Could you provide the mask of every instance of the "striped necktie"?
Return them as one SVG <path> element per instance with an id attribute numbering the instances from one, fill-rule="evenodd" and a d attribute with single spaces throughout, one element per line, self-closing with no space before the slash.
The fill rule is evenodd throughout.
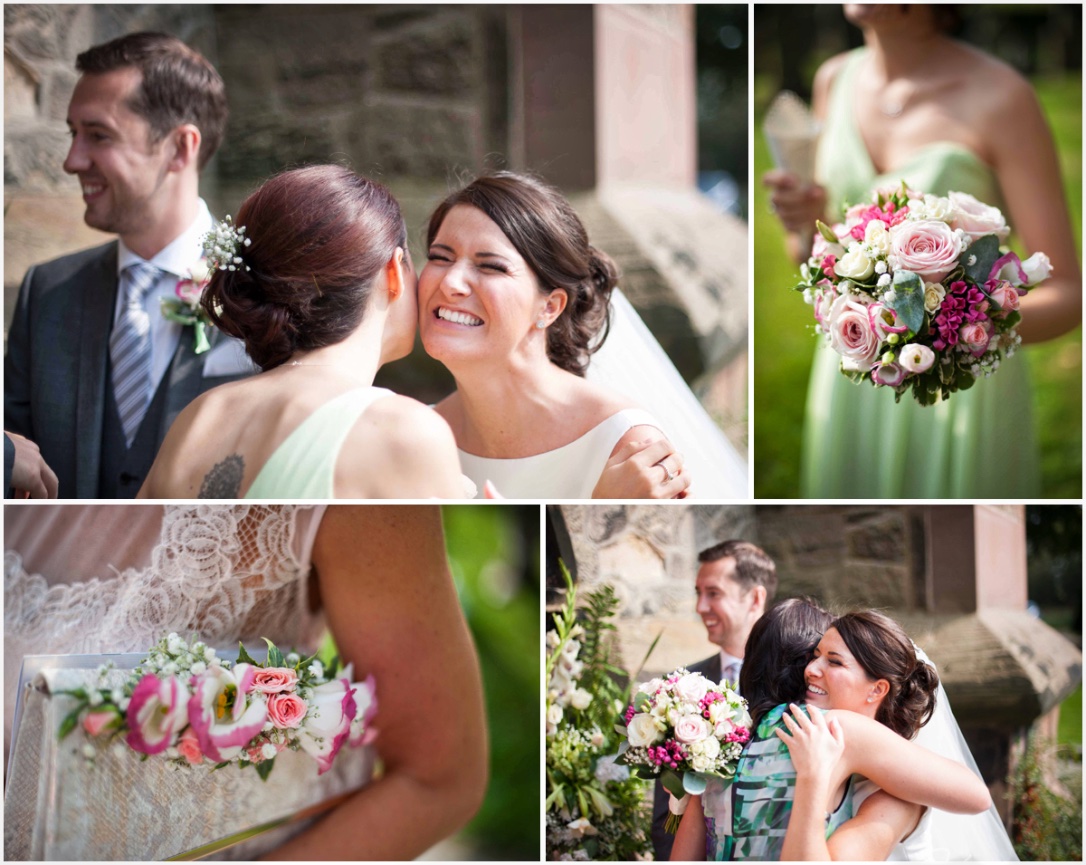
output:
<path id="1" fill-rule="evenodd" d="M 152 357 L 150 334 L 150 318 L 144 306 L 145 297 L 162 273 L 158 267 L 143 261 L 127 266 L 122 273 L 121 284 L 125 301 L 124 308 L 114 327 L 110 340 L 113 391 L 127 446 L 131 446 L 151 400 L 151 379 Z"/>
<path id="2" fill-rule="evenodd" d="M 738 684 L 742 663 L 741 661 L 733 661 L 723 670 L 723 678 L 729 681 L 738 691 Z"/>

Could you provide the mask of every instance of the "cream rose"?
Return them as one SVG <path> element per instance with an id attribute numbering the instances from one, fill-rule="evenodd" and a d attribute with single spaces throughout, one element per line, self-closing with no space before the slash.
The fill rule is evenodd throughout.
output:
<path id="1" fill-rule="evenodd" d="M 582 710 L 587 709 L 593 699 L 591 693 L 584 689 L 579 688 L 574 690 L 570 698 L 570 702 L 573 707 L 578 710 Z"/>
<path id="2" fill-rule="evenodd" d="M 941 307 L 942 303 L 945 298 L 946 288 L 939 283 L 933 282 L 925 282 L 924 287 L 924 307 L 927 312 L 933 314 Z"/>
<path id="3" fill-rule="evenodd" d="M 892 245 L 890 259 L 895 270 L 904 270 L 916 273 L 923 281 L 941 282 L 957 265 L 958 258 L 962 251 L 962 241 L 946 223 L 936 220 L 904 221 L 890 229 Z"/>
<path id="4" fill-rule="evenodd" d="M 873 251 L 885 257 L 890 252 L 891 244 L 891 240 L 889 230 L 887 224 L 881 220 L 874 219 L 869 222 L 865 228 L 865 234 L 864 241 Z"/>
<path id="5" fill-rule="evenodd" d="M 838 277 L 863 282 L 871 278 L 874 274 L 874 263 L 860 247 L 854 244 L 847 253 L 838 260 L 834 266 L 834 271 Z"/>
<path id="6" fill-rule="evenodd" d="M 663 738 L 662 734 L 658 729 L 652 715 L 641 713 L 633 716 L 627 726 L 627 737 L 632 747 L 646 747 Z"/>
<path id="7" fill-rule="evenodd" d="M 952 227 L 963 231 L 974 240 L 989 234 L 995 234 L 1000 241 L 1005 240 L 1009 233 L 1009 229 L 1001 211 L 997 208 L 985 204 L 969 194 L 960 192 L 949 192 L 948 199 L 954 208 L 949 221 Z"/>
<path id="8" fill-rule="evenodd" d="M 682 677 L 675 683 L 674 692 L 684 703 L 697 703 L 704 698 L 710 684 L 704 676 L 696 673 L 691 673 Z"/>
<path id="9" fill-rule="evenodd" d="M 829 320 L 829 334 L 831 346 L 842 358 L 846 368 L 861 372 L 869 370 L 879 356 L 880 341 L 870 326 L 868 308 L 864 304 L 851 300 L 848 295 L 840 295 L 831 308 Z"/>

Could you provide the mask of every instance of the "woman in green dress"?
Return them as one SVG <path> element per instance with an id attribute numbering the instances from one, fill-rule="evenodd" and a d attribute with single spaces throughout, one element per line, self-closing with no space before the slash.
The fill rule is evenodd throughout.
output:
<path id="1" fill-rule="evenodd" d="M 1054 276 L 1023 300 L 1020 333 L 1024 342 L 1046 341 L 1074 329 L 1081 321 L 1081 276 L 1052 137 L 1029 83 L 1009 66 L 944 34 L 943 11 L 931 5 L 845 5 L 845 16 L 863 30 L 865 46 L 826 61 L 814 81 L 813 110 L 823 125 L 813 185 L 783 171 L 770 171 L 763 180 L 771 190 L 773 209 L 788 232 L 790 249 L 797 261 L 808 257 L 816 219 L 837 223 L 846 205 L 866 200 L 872 189 L 901 184 L 939 196 L 956 189 L 1002 209 L 1025 249 L 1049 254 Z M 800 495 L 810 498 L 1020 498 L 1040 495 L 1039 459 L 1031 411 L 1031 389 L 1023 356 L 1005 361 L 997 374 L 935 406 L 922 407 L 907 397 L 895 404 L 892 389 L 854 384 L 839 372 L 839 357 L 827 347 L 818 347 L 807 397 Z"/>

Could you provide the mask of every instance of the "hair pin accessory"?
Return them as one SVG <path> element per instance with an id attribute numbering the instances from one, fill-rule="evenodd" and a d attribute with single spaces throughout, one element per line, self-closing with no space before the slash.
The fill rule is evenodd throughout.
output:
<path id="1" fill-rule="evenodd" d="M 235 271 L 243 265 L 246 272 L 250 270 L 249 266 L 244 264 L 240 252 L 251 244 L 251 239 L 245 236 L 246 226 L 235 227 L 229 214 L 223 220 L 217 223 L 212 230 L 204 236 L 203 247 L 208 264 L 213 268 L 222 271 Z"/>

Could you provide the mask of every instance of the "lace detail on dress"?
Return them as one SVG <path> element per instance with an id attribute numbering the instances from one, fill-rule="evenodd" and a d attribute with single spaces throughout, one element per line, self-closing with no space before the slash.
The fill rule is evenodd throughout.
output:
<path id="1" fill-rule="evenodd" d="M 282 648 L 312 649 L 320 633 L 323 620 L 309 611 L 307 584 L 312 565 L 294 553 L 299 513 L 308 506 L 203 505 L 167 507 L 149 565 L 63 584 L 26 571 L 18 551 L 5 552 L 5 624 L 6 729 L 10 730 L 12 697 L 23 655 L 142 651 L 171 631 L 187 636 L 194 631 L 216 648 L 234 648 L 239 640 L 254 642 L 266 636 Z M 124 543 L 125 525 L 117 525 L 118 546 Z M 78 544 L 77 534 L 58 539 L 62 543 Z"/>

